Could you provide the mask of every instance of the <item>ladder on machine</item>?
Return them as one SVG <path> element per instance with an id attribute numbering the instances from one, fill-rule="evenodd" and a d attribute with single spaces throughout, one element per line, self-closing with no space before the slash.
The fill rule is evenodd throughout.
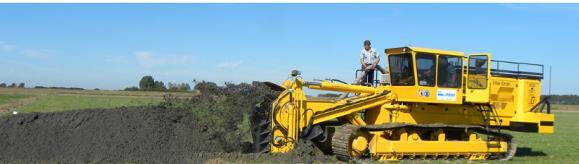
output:
<path id="1" fill-rule="evenodd" d="M 493 126 L 493 124 L 496 128 L 495 130 L 499 132 L 500 132 L 500 128 L 502 124 L 502 119 L 498 116 L 498 112 L 489 104 L 485 104 L 483 105 L 478 105 L 478 108 L 482 115 L 485 123 L 486 128 L 490 130 Z M 491 123 L 495 122 L 494 123 L 494 124 Z"/>

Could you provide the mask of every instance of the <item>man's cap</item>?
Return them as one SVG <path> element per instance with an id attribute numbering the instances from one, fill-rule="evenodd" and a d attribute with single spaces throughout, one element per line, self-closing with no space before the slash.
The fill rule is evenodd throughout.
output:
<path id="1" fill-rule="evenodd" d="M 364 45 L 371 45 L 371 44 L 370 40 L 365 40 L 364 43 Z"/>

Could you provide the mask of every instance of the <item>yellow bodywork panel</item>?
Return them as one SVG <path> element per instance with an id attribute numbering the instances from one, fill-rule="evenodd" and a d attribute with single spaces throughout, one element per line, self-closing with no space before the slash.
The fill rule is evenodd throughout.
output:
<path id="1" fill-rule="evenodd" d="M 414 52 L 421 52 L 437 54 L 443 54 L 456 56 L 463 57 L 464 55 L 464 53 L 462 52 L 446 50 L 433 49 L 429 48 L 411 47 L 400 47 L 398 48 L 390 48 L 385 50 L 385 53 L 388 54 L 400 54 L 409 52 L 413 51 Z"/>
<path id="2" fill-rule="evenodd" d="M 493 152 L 505 152 L 507 143 L 503 142 L 471 141 L 466 142 L 464 141 L 389 141 L 385 139 L 378 137 L 374 137 L 377 139 L 371 142 L 370 151 L 377 154 L 395 153 L 404 154 L 409 154 L 413 153 L 420 154 L 422 153 L 430 155 L 437 153 L 474 153 L 478 152 L 482 153 Z M 488 145 L 494 145 L 499 145 L 500 146 L 490 147 Z"/>
<path id="3" fill-rule="evenodd" d="M 462 104 L 462 100 L 463 92 L 461 88 L 444 88 L 434 87 L 412 86 L 392 86 L 391 90 L 396 96 L 398 101 L 405 102 L 431 103 L 457 104 Z"/>

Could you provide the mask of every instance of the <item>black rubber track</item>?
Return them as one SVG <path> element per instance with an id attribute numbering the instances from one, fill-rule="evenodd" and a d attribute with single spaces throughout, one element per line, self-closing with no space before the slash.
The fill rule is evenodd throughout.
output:
<path id="1" fill-rule="evenodd" d="M 350 152 L 351 152 L 351 144 L 352 138 L 357 130 L 357 127 L 352 125 L 345 125 L 337 127 L 336 128 L 334 134 L 333 134 L 331 143 L 333 155 L 334 154 L 338 160 L 344 161 L 348 161 L 352 159 Z"/>

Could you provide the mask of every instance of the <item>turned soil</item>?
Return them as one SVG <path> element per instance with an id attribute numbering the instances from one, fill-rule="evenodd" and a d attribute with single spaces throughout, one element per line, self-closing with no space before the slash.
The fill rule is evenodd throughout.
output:
<path id="1" fill-rule="evenodd" d="M 251 107 L 260 98 L 261 92 L 255 92 L 256 88 L 251 85 L 231 85 L 224 87 L 211 86 L 202 91 L 201 96 L 185 99 L 176 99 L 168 96 L 163 104 L 157 106 L 127 107 L 111 109 L 94 109 L 49 113 L 24 113 L 0 117 L 0 162 L 25 163 L 37 162 L 78 163 L 94 162 L 105 163 L 133 162 L 142 163 L 199 163 L 204 162 L 215 163 L 245 161 L 263 162 L 268 161 L 309 163 L 333 160 L 310 145 L 301 145 L 292 152 L 285 154 L 257 154 L 251 152 L 251 143 L 243 142 L 243 136 L 247 136 L 248 130 L 243 128 L 243 119 L 251 111 Z"/>

